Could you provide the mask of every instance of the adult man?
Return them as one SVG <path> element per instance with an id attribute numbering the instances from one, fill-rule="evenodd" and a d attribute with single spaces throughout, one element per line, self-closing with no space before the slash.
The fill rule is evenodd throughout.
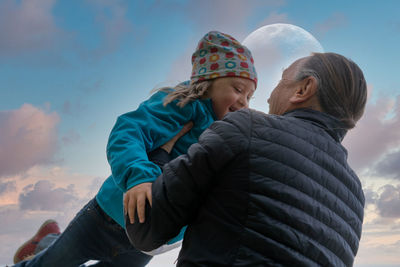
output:
<path id="1" fill-rule="evenodd" d="M 144 251 L 156 248 L 175 235 L 184 225 L 188 226 L 178 260 L 178 266 L 351 266 L 358 249 L 363 217 L 364 197 L 359 179 L 347 163 L 347 153 L 340 143 L 348 129 L 352 129 L 363 114 L 367 94 L 366 83 L 362 72 L 355 63 L 340 55 L 332 53 L 317 53 L 296 61 L 283 72 L 281 80 L 268 99 L 270 106 L 269 115 L 248 109 L 236 112 L 213 124 L 188 151 L 187 155 L 180 157 L 165 165 L 163 174 L 154 182 L 152 190 L 152 208 L 146 208 L 147 218 L 144 224 L 127 224 L 127 233 L 134 246 Z"/>

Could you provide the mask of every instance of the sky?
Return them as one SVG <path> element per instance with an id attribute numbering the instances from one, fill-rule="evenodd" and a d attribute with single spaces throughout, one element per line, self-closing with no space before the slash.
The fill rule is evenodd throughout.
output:
<path id="1" fill-rule="evenodd" d="M 210 30 L 218 30 L 229 34 L 242 41 L 260 27 L 277 23 L 295 25 L 310 34 L 321 46 L 325 52 L 335 52 L 350 58 L 360 66 L 368 83 L 369 97 L 364 116 L 353 130 L 348 133 L 343 143 L 348 150 L 350 164 L 359 175 L 366 197 L 365 216 L 361 241 L 354 267 L 400 266 L 400 97 L 399 71 L 400 67 L 400 2 L 387 0 L 324 1 L 316 0 L 247 0 L 162 1 L 84 0 L 80 1 L 44 0 L 0 0 L 0 243 L 0 266 L 10 264 L 17 248 L 34 234 L 43 221 L 49 218 L 56 219 L 63 229 L 84 204 L 96 194 L 101 184 L 110 173 L 105 151 L 108 135 L 118 115 L 136 109 L 141 102 L 150 96 L 153 89 L 187 80 L 190 74 L 190 58 L 200 38 Z M 265 62 L 277 62 L 269 66 L 271 72 L 259 72 L 260 84 L 258 90 L 269 94 L 274 86 L 269 79 L 273 73 L 282 71 L 283 58 L 265 48 Z M 177 249 L 154 259 L 148 266 L 173 266 L 179 250 Z M 257 109 L 268 111 L 266 100 Z"/>

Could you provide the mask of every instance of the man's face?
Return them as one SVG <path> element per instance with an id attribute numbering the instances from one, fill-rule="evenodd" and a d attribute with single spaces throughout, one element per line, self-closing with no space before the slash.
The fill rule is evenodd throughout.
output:
<path id="1" fill-rule="evenodd" d="M 295 92 L 298 87 L 299 83 L 295 81 L 295 77 L 301 64 L 303 64 L 306 58 L 301 58 L 291 64 L 288 68 L 283 71 L 281 79 L 278 84 L 275 88 L 271 93 L 269 100 L 268 98 L 269 108 L 269 114 L 281 115 L 288 111 L 292 109 L 292 103 L 288 100 L 293 96 Z"/>

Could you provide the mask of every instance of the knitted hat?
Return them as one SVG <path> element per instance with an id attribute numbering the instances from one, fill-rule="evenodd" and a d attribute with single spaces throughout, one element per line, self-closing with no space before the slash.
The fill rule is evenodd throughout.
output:
<path id="1" fill-rule="evenodd" d="M 255 82 L 256 87 L 257 85 L 257 74 L 254 65 L 254 60 L 248 48 L 241 44 L 235 39 L 229 35 L 216 31 L 211 31 L 204 36 L 199 42 L 196 50 L 192 56 L 192 69 L 191 82 L 194 83 L 200 81 L 223 77 L 240 77 L 249 79 Z"/>

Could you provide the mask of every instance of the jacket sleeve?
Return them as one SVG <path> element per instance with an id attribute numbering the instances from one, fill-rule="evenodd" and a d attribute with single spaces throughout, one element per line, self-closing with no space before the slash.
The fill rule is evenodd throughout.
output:
<path id="1" fill-rule="evenodd" d="M 154 163 L 148 160 L 147 153 L 159 147 L 176 135 L 184 124 L 191 120 L 193 109 L 190 103 L 182 108 L 177 106 L 175 101 L 163 107 L 163 100 L 166 92 L 158 92 L 140 105 L 137 110 L 119 116 L 110 134 L 107 146 L 107 158 L 111 168 L 112 176 L 117 186 L 124 192 L 138 184 L 146 182 L 153 182 L 161 173 L 161 169 Z"/>
<path id="2" fill-rule="evenodd" d="M 218 183 L 218 175 L 231 160 L 240 153 L 246 153 L 250 140 L 249 135 L 250 129 L 250 114 L 248 110 L 228 114 L 223 120 L 214 122 L 200 137 L 198 142 L 190 147 L 187 154 L 180 156 L 164 166 L 164 171 L 152 185 L 152 207 L 146 207 L 146 222 L 131 224 L 126 217 L 126 231 L 131 242 L 135 247 L 143 251 L 150 251 L 164 244 L 170 239 L 178 234 L 182 227 L 190 224 L 209 191 Z"/>

